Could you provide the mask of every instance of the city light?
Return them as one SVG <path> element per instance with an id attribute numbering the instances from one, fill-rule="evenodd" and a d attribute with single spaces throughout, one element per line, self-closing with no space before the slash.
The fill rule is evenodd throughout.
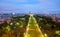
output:
<path id="1" fill-rule="evenodd" d="M 48 36 L 45 32 L 44 37 L 48 37 Z"/>
<path id="2" fill-rule="evenodd" d="M 54 32 L 56 33 L 54 34 L 60 35 L 60 31 L 58 30 Z"/>

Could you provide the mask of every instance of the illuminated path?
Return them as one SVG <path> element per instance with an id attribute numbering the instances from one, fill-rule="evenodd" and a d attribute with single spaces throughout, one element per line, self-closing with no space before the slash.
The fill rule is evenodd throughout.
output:
<path id="1" fill-rule="evenodd" d="M 25 35 L 23 36 L 26 37 L 44 37 L 36 21 L 33 15 L 31 13 L 28 24 Z"/>

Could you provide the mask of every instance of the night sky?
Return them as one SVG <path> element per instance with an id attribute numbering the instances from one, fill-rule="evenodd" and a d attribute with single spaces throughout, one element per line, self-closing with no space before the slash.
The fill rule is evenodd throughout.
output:
<path id="1" fill-rule="evenodd" d="M 17 13 L 29 13 L 29 11 L 33 13 L 41 13 L 39 14 L 44 13 L 48 14 L 51 13 L 58 13 L 59 15 L 60 11 L 60 0 L 0 0 L 0 14 L 1 12 L 8 13 L 14 12 Z"/>

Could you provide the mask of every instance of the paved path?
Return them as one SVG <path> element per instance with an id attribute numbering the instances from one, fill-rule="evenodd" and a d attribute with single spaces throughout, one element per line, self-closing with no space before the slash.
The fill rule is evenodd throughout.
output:
<path id="1" fill-rule="evenodd" d="M 38 23 L 37 23 L 35 18 L 34 18 L 33 14 L 31 14 L 29 20 L 28 25 L 26 29 L 26 33 L 25 33 L 24 37 L 44 37 L 44 36 L 41 30 L 38 25 Z"/>

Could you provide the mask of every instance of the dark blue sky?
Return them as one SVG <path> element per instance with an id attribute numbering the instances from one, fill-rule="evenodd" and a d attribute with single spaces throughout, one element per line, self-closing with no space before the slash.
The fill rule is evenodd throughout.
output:
<path id="1" fill-rule="evenodd" d="M 0 12 L 4 12 L 8 13 L 12 12 L 23 13 L 28 13 L 30 11 L 34 13 L 39 13 L 37 12 L 42 13 L 48 13 L 46 14 L 52 13 L 60 13 L 60 0 L 0 0 Z M 54 12 L 50 12 L 53 11 L 54 11 Z M 55 12 L 55 11 L 56 11 L 57 12 Z"/>

